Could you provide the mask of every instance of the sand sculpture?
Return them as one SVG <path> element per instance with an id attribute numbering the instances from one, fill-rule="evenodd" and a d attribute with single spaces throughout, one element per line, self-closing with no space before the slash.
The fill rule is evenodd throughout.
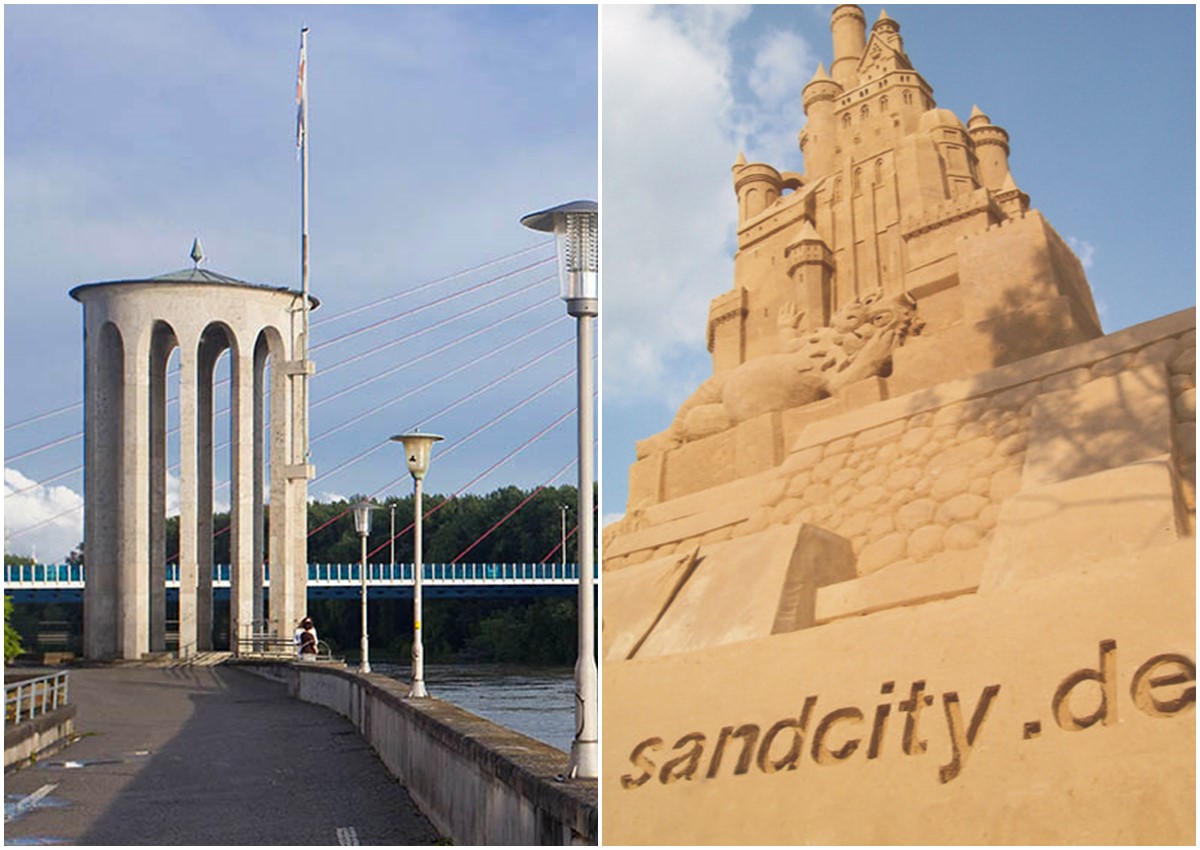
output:
<path id="1" fill-rule="evenodd" d="M 1037 843 L 1194 841 L 1195 763 L 1195 317 L 1192 309 L 1104 336 L 1081 263 L 1014 181 L 1007 133 L 976 107 L 965 124 L 942 108 L 905 52 L 899 24 L 884 12 L 868 32 L 861 8 L 845 4 L 832 12 L 833 62 L 804 86 L 803 175 L 738 158 L 732 170 L 740 221 L 733 288 L 711 302 L 707 336 L 714 372 L 681 407 L 669 429 L 638 444 L 626 518 L 604 529 L 603 578 L 605 840 L 617 843 Z"/>

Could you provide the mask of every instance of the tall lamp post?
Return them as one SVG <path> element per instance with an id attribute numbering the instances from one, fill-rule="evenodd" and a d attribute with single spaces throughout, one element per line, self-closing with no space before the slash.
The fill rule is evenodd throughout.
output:
<path id="1" fill-rule="evenodd" d="M 584 778 L 597 777 L 599 767 L 598 732 L 597 669 L 594 651 L 595 633 L 594 589 L 593 456 L 594 417 L 592 356 L 595 332 L 593 320 L 598 314 L 598 205 L 593 201 L 575 201 L 523 216 L 521 223 L 532 230 L 555 233 L 562 296 L 569 314 L 577 319 L 578 431 L 578 556 L 579 578 L 578 603 L 578 650 L 576 668 L 576 735 L 570 755 L 569 776 Z"/>
<path id="2" fill-rule="evenodd" d="M 359 673 L 370 673 L 367 606 L 368 591 L 367 586 L 367 538 L 370 531 L 372 504 L 365 499 L 356 504 L 354 511 L 354 517 L 355 527 L 361 541 L 361 630 L 360 649 L 361 659 Z"/>
<path id="3" fill-rule="evenodd" d="M 434 443 L 445 438 L 439 435 L 418 432 L 392 436 L 391 440 L 403 443 L 407 467 L 415 482 L 414 517 L 414 606 L 413 610 L 414 626 L 412 650 L 412 681 L 409 698 L 424 698 L 428 697 L 424 680 L 424 659 L 422 635 L 422 483 L 429 466 L 431 448 Z"/>
<path id="4" fill-rule="evenodd" d="M 560 505 L 561 517 L 561 542 L 560 544 L 561 552 L 560 551 L 562 565 L 565 569 L 566 559 L 566 514 L 568 509 L 567 505 Z"/>

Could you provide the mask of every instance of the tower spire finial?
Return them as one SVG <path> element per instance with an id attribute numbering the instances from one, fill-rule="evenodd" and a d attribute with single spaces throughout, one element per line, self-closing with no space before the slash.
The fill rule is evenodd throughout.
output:
<path id="1" fill-rule="evenodd" d="M 199 263 L 204 259 L 203 249 L 200 241 L 198 237 L 195 237 L 192 248 L 191 249 L 190 256 L 194 263 L 194 267 L 198 267 Z"/>

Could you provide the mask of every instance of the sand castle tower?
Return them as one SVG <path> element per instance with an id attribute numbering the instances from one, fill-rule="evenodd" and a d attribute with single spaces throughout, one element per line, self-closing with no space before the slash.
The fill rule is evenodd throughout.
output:
<path id="1" fill-rule="evenodd" d="M 933 90 L 906 55 L 899 24 L 884 11 L 869 30 L 858 6 L 838 6 L 832 14 L 833 61 L 804 85 L 803 174 L 738 157 L 732 170 L 738 217 L 733 287 L 712 300 L 706 336 L 714 373 L 684 402 L 668 430 L 638 443 L 626 516 L 605 528 L 603 642 L 605 835 L 613 843 L 773 844 L 1195 842 L 1195 310 L 1187 310 L 1104 336 L 1081 264 L 1019 186 L 1008 161 L 1015 142 L 977 106 L 965 123 L 934 101 Z"/>

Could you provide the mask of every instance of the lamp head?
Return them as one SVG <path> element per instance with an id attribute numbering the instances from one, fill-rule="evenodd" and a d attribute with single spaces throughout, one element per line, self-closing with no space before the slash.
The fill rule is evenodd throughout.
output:
<path id="1" fill-rule="evenodd" d="M 354 508 L 354 519 L 356 531 L 359 535 L 364 537 L 369 535 L 371 522 L 371 512 L 374 506 L 367 500 L 363 499 L 356 504 Z"/>
<path id="2" fill-rule="evenodd" d="M 429 465 L 431 448 L 434 443 L 445 438 L 439 435 L 415 432 L 392 436 L 391 440 L 403 443 L 407 467 L 415 481 L 423 480 Z"/>
<path id="3" fill-rule="evenodd" d="M 595 201 L 578 200 L 526 215 L 520 221 L 528 229 L 555 234 L 561 287 L 560 294 L 572 309 L 590 307 L 583 315 L 595 315 L 595 303 L 598 298 L 598 207 Z"/>

